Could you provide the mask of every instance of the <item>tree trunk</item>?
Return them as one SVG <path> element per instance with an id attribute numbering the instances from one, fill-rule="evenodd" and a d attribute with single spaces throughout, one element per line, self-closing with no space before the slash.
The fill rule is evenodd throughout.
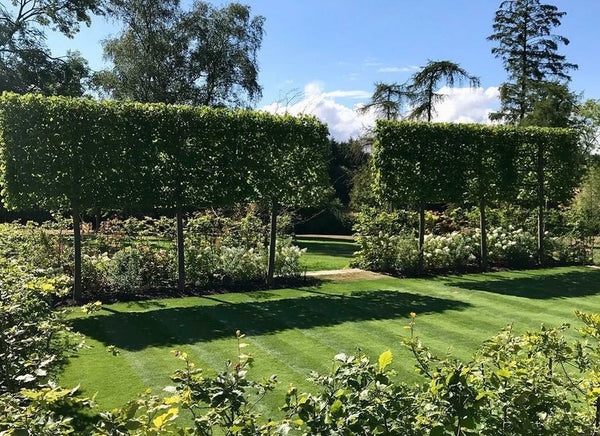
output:
<path id="1" fill-rule="evenodd" d="M 101 214 L 100 210 L 96 209 L 94 210 L 93 223 L 93 230 L 95 233 L 99 232 L 100 228 L 101 218 Z"/>
<path id="2" fill-rule="evenodd" d="M 181 292 L 185 290 L 185 267 L 184 244 L 183 214 L 179 208 L 176 212 L 177 251 L 178 267 L 178 288 Z"/>
<path id="3" fill-rule="evenodd" d="M 423 272 L 424 268 L 424 254 L 423 250 L 424 244 L 425 222 L 425 211 L 424 204 L 422 201 L 419 205 L 419 229 L 418 252 L 419 250 L 418 259 L 418 268 L 419 272 Z"/>
<path id="4" fill-rule="evenodd" d="M 276 245 L 277 223 L 278 205 L 276 200 L 273 200 L 272 204 L 271 217 L 270 232 L 269 255 L 267 273 L 267 278 L 266 280 L 268 285 L 272 284 L 274 276 L 275 263 Z"/>
<path id="5" fill-rule="evenodd" d="M 488 266 L 488 260 L 487 237 L 487 233 L 486 212 L 485 207 L 486 209 L 485 199 L 481 196 L 480 203 L 480 229 L 481 233 L 480 248 L 480 264 L 482 271 L 486 271 Z"/>
<path id="6" fill-rule="evenodd" d="M 81 300 L 82 294 L 82 277 L 81 254 L 81 227 L 79 211 L 77 207 L 73 206 L 72 209 L 73 231 L 74 237 L 74 276 L 73 299 L 77 301 Z"/>
<path id="7" fill-rule="evenodd" d="M 543 265 L 545 261 L 544 256 L 544 214 L 545 200 L 544 177 L 544 147 L 542 143 L 538 144 L 537 168 L 538 214 L 537 225 L 538 229 L 537 248 L 538 265 Z"/>

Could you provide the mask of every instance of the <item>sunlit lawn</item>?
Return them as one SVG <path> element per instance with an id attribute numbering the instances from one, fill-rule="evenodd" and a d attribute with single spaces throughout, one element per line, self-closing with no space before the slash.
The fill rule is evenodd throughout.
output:
<path id="1" fill-rule="evenodd" d="M 331 369 L 333 356 L 338 352 L 355 353 L 357 346 L 373 358 L 390 348 L 395 356 L 394 365 L 402 380 L 413 381 L 418 377 L 413 370 L 414 361 L 396 337 L 407 333 L 403 328 L 411 311 L 417 312 L 417 330 L 424 343 L 438 353 L 445 353 L 449 347 L 453 355 L 465 359 L 486 339 L 511 322 L 518 331 L 573 321 L 572 310 L 600 311 L 600 271 L 583 267 L 574 267 L 419 279 L 384 278 L 372 280 L 328 282 L 306 288 L 229 294 L 108 305 L 98 314 L 87 317 L 74 312 L 72 318 L 74 328 L 86 335 L 89 348 L 82 350 L 65 369 L 61 382 L 66 386 L 79 384 L 87 395 L 98 391 L 97 401 L 102 408 L 118 406 L 148 386 L 157 392 L 170 383 L 169 374 L 181 364 L 170 352 L 174 349 L 184 350 L 209 374 L 222 369 L 227 359 L 236 359 L 235 329 L 240 329 L 248 335 L 249 350 L 257 360 L 250 377 L 258 379 L 271 374 L 278 374 L 281 386 L 260 405 L 272 415 L 282 403 L 288 385 L 292 382 L 302 389 L 315 389 L 306 379 L 311 370 L 326 372 Z M 116 357 L 106 351 L 107 345 L 114 345 L 121 351 Z"/>
<path id="2" fill-rule="evenodd" d="M 359 249 L 359 245 L 352 241 L 337 239 L 296 239 L 294 244 L 307 250 L 300 260 L 307 271 L 332 270 L 348 268 L 353 257 L 353 253 Z"/>

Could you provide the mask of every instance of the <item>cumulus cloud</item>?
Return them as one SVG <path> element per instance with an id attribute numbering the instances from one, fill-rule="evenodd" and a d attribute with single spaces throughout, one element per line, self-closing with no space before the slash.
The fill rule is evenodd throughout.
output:
<path id="1" fill-rule="evenodd" d="M 275 102 L 260 109 L 271 113 L 310 114 L 315 116 L 328 125 L 331 136 L 337 140 L 343 141 L 353 138 L 357 138 L 373 127 L 376 119 L 376 114 L 372 112 L 360 114 L 356 109 L 362 106 L 370 97 L 370 92 L 359 90 L 343 90 L 325 91 L 323 83 L 315 81 L 310 83 L 305 86 L 303 98 L 299 101 L 286 106 Z M 472 88 L 450 88 L 444 87 L 439 92 L 446 95 L 446 99 L 436 107 L 435 121 L 450 122 L 488 123 L 488 114 L 493 111 L 499 100 L 499 92 L 497 87 L 470 89 Z M 341 99 L 362 100 L 348 106 L 336 100 Z"/>
<path id="2" fill-rule="evenodd" d="M 361 105 L 356 104 L 351 108 L 335 100 L 342 98 L 366 101 L 371 96 L 370 92 L 359 90 L 338 90 L 325 92 L 323 84 L 319 82 L 311 82 L 305 86 L 303 99 L 286 107 L 275 102 L 260 109 L 272 113 L 288 113 L 293 115 L 304 114 L 312 114 L 328 125 L 331 136 L 336 139 L 342 141 L 361 136 L 366 128 L 373 127 L 375 120 L 374 114 L 359 114 L 355 109 Z"/>
<path id="3" fill-rule="evenodd" d="M 476 123 L 490 123 L 489 118 L 489 114 L 495 110 L 499 103 L 499 87 L 479 88 L 455 88 L 443 87 L 438 92 L 446 95 L 446 98 L 436 106 L 434 121 L 443 122 Z"/>

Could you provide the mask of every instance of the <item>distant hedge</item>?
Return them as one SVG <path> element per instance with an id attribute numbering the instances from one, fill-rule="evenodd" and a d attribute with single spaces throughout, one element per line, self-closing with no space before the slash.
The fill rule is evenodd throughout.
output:
<path id="1" fill-rule="evenodd" d="M 8 209 L 72 209 L 78 231 L 78 214 L 85 209 L 136 210 L 165 209 L 177 212 L 180 225 L 182 211 L 209 206 L 225 206 L 250 202 L 262 202 L 267 204 L 308 206 L 317 201 L 329 186 L 327 168 L 329 148 L 327 127 L 313 117 L 303 116 L 298 117 L 274 115 L 260 112 L 196 107 L 93 100 L 4 93 L 0 98 L 0 182 Z"/>
<path id="2" fill-rule="evenodd" d="M 380 198 L 389 204 L 403 207 L 413 205 L 422 209 L 425 203 L 471 202 L 479 205 L 482 212 L 482 234 L 485 239 L 485 205 L 497 202 L 523 202 L 537 206 L 540 219 L 538 249 L 542 254 L 543 236 L 543 210 L 547 202 L 561 202 L 569 199 L 579 182 L 580 170 L 577 133 L 571 130 L 529 127 L 525 128 L 466 124 L 449 124 L 406 122 L 379 120 L 376 127 L 376 142 L 373 149 L 373 168 L 375 175 L 375 188 Z M 485 251 L 485 241 L 482 241 L 482 250 Z M 485 263 L 485 252 L 481 257 Z"/>

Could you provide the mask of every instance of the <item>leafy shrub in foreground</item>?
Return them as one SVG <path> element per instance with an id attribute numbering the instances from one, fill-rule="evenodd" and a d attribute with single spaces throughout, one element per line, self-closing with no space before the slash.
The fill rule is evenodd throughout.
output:
<path id="1" fill-rule="evenodd" d="M 64 319 L 64 313 L 54 308 L 52 303 L 55 298 L 68 292 L 69 280 L 65 277 L 48 278 L 38 277 L 18 262 L 0 258 L 0 435 L 52 435 L 73 433 L 72 422 L 74 418 L 66 416 L 65 410 L 90 406 L 90 400 L 76 396 L 77 389 L 62 389 L 52 382 L 66 356 L 79 348 L 81 344 L 81 337 L 72 334 Z"/>
<path id="2" fill-rule="evenodd" d="M 91 400 L 77 396 L 76 389 L 64 389 L 54 385 L 49 377 L 52 371 L 14 379 L 21 384 L 8 391 L 4 382 L 0 396 L 0 434 L 51 435 L 72 434 L 75 427 L 78 434 L 107 435 L 285 435 L 292 431 L 306 436 L 315 434 L 344 435 L 362 434 L 518 436 L 524 435 L 587 436 L 598 435 L 600 427 L 600 315 L 576 312 L 576 316 L 583 322 L 584 340 L 568 341 L 565 336 L 568 325 L 516 334 L 510 326 L 483 344 L 470 361 L 465 362 L 448 357 L 438 358 L 423 346 L 416 334 L 416 314 L 412 313 L 408 325 L 411 335 L 401 337 L 401 341 L 413 354 L 422 382 L 410 385 L 399 381 L 393 369 L 393 355 L 390 350 L 383 352 L 374 364 L 362 352 L 354 356 L 337 354 L 332 372 L 328 374 L 312 373 L 310 379 L 320 387 L 317 392 L 301 393 L 292 385 L 288 390 L 283 408 L 286 417 L 280 420 L 267 419 L 258 412 L 257 404 L 275 388 L 276 377 L 257 382 L 247 377 L 253 359 L 245 350 L 244 335 L 237 331 L 238 360 L 227 363 L 226 370 L 214 376 L 206 375 L 190 361 L 186 353 L 176 350 L 175 355 L 184 365 L 173 376 L 174 385 L 166 388 L 163 396 L 154 395 L 148 390 L 119 409 L 100 413 L 93 429 L 81 422 L 81 411 L 91 405 Z M 9 284 L 25 283 L 25 288 L 35 290 L 25 298 L 36 307 L 50 288 L 49 284 L 31 285 L 15 272 Z M 14 340 L 24 342 L 21 350 L 44 350 L 42 344 L 17 335 Z M 37 320 L 38 312 L 26 312 L 21 320 Z M 86 311 L 100 310 L 102 305 L 92 304 L 85 307 Z M 59 333 L 65 330 L 64 324 L 51 322 Z M 48 366 L 55 367 L 57 360 L 51 357 Z M 62 415 L 59 410 L 70 410 L 71 416 Z M 14 331 L 6 324 L 7 335 Z"/>

